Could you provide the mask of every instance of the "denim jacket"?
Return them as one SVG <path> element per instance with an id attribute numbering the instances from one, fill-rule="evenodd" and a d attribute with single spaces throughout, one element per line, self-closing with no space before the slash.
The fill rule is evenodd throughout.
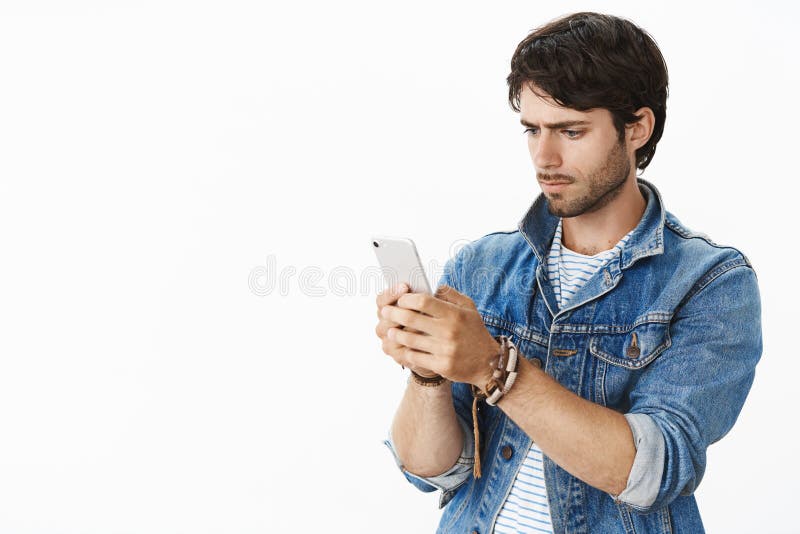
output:
<path id="1" fill-rule="evenodd" d="M 580 481 L 544 455 L 545 482 L 555 533 L 698 533 L 704 530 L 693 493 L 704 475 L 707 447 L 722 438 L 734 425 L 752 384 L 762 349 L 759 293 L 756 276 L 747 258 L 735 248 L 719 246 L 703 235 L 690 231 L 664 208 L 656 187 L 641 178 L 638 183 L 647 203 L 644 215 L 619 255 L 601 269 L 559 310 L 545 261 L 559 220 L 548 212 L 545 198 L 540 194 L 514 231 L 494 232 L 468 244 L 446 263 L 441 281 L 473 299 L 490 333 L 510 336 L 526 358 L 539 360 L 544 371 L 575 394 L 624 414 L 632 430 L 637 454 L 626 487 L 622 494 L 614 496 Z M 478 417 L 481 439 L 482 478 L 473 478 L 472 398 L 468 384 L 452 383 L 453 402 L 465 436 L 461 457 L 451 469 L 435 477 L 419 477 L 402 468 L 390 436 L 386 443 L 406 478 L 421 491 L 441 491 L 439 505 L 445 508 L 437 532 L 490 533 L 532 440 L 498 408 L 481 402 Z"/>

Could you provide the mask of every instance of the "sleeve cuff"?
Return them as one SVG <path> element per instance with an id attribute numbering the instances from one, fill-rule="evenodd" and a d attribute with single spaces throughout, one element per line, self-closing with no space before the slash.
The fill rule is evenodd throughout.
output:
<path id="1" fill-rule="evenodd" d="M 625 503 L 638 508 L 647 508 L 655 502 L 659 492 L 664 467 L 665 451 L 665 444 L 663 434 L 650 416 L 642 413 L 629 413 L 624 415 L 632 431 L 636 452 L 632 468 L 628 478 L 626 487 L 623 492 L 614 498 Z"/>
<path id="2" fill-rule="evenodd" d="M 429 492 L 440 490 L 439 508 L 443 508 L 453 497 L 457 489 L 467 481 L 472 474 L 474 459 L 474 444 L 473 429 L 467 425 L 459 416 L 458 420 L 464 434 L 464 443 L 460 456 L 454 465 L 442 474 L 430 477 L 421 477 L 406 470 L 402 464 L 396 452 L 390 431 L 384 443 L 390 450 L 398 467 L 410 483 L 422 491 Z"/>

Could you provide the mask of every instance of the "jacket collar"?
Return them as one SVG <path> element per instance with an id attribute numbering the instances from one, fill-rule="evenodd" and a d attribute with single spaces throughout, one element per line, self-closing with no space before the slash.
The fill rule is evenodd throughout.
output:
<path id="1" fill-rule="evenodd" d="M 637 182 L 646 201 L 646 207 L 642 217 L 628 241 L 625 245 L 619 258 L 619 269 L 626 269 L 640 258 L 663 253 L 663 233 L 666 214 L 660 194 L 654 185 L 643 179 L 637 177 Z M 548 211 L 546 198 L 540 193 L 518 225 L 519 231 L 530 245 L 540 264 L 545 262 L 551 245 L 559 219 Z"/>

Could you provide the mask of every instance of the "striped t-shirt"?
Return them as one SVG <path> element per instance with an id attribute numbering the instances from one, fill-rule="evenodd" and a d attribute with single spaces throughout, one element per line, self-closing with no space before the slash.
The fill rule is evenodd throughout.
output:
<path id="1" fill-rule="evenodd" d="M 552 533 L 553 530 L 545 484 L 542 451 L 533 441 L 513 483 L 508 496 L 496 520 L 494 532 L 498 534 L 513 533 Z M 632 232 L 628 233 L 611 249 L 589 256 L 574 252 L 562 246 L 562 223 L 560 219 L 547 261 L 548 277 L 552 282 L 559 308 L 563 308 L 575 294 L 579 288 L 610 260 L 619 254 Z"/>

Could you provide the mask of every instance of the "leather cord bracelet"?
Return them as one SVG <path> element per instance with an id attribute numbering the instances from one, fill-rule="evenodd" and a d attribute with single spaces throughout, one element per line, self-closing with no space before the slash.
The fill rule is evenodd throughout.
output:
<path id="1" fill-rule="evenodd" d="M 474 460 L 473 473 L 475 478 L 481 478 L 480 443 L 480 437 L 477 413 L 479 400 L 486 400 L 487 404 L 494 406 L 509 391 L 516 381 L 518 369 L 519 356 L 517 348 L 509 337 L 501 335 L 494 338 L 500 343 L 500 350 L 497 356 L 489 365 L 493 368 L 492 377 L 483 390 L 471 384 L 471 390 L 473 397 L 472 415 L 473 419 L 474 445 Z"/>

